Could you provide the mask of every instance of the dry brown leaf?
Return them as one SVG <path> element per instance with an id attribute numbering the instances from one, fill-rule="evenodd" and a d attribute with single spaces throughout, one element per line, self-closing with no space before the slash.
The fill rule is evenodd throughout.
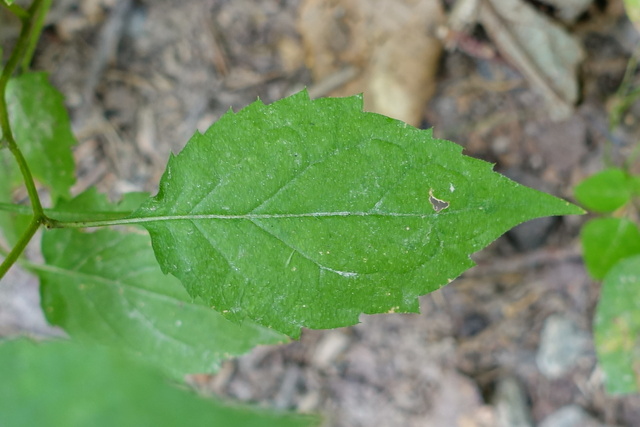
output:
<path id="1" fill-rule="evenodd" d="M 277 48 L 282 65 L 283 68 L 286 73 L 292 73 L 299 69 L 303 64 L 303 53 L 299 42 L 291 37 L 284 36 L 277 43 Z"/>
<path id="2" fill-rule="evenodd" d="M 424 107 L 435 87 L 435 76 L 441 51 L 441 44 L 435 37 L 436 28 L 443 22 L 443 14 L 439 0 L 305 0 L 301 6 L 298 21 L 298 29 L 302 37 L 305 51 L 305 60 L 316 82 L 323 82 L 337 74 L 354 75 L 344 72 L 345 68 L 359 70 L 353 78 L 328 94 L 334 96 L 345 96 L 364 92 L 365 109 L 397 118 L 417 127 L 421 122 Z"/>

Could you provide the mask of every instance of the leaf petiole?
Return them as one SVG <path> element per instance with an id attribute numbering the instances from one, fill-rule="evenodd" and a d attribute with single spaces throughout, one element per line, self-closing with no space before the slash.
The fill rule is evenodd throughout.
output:
<path id="1" fill-rule="evenodd" d="M 121 219 L 131 215 L 132 212 L 112 211 L 91 211 L 90 213 L 84 212 L 77 212 L 43 208 L 46 219 L 43 223 L 51 228 L 62 228 L 60 227 L 53 227 L 53 224 L 61 224 L 81 222 L 110 221 Z M 32 211 L 31 207 L 25 205 L 6 203 L 0 203 L 0 211 L 16 213 L 22 215 L 32 215 Z M 90 215 L 89 219 L 86 218 Z"/>
<path id="2" fill-rule="evenodd" d="M 38 4 L 34 3 L 28 12 L 31 14 L 31 29 L 28 44 L 22 57 L 22 64 L 21 64 L 23 72 L 26 72 L 29 68 L 36 46 L 40 38 L 41 33 L 44 26 L 46 17 L 51 6 L 51 0 L 43 0 L 38 2 Z"/>
<path id="3" fill-rule="evenodd" d="M 13 72 L 30 48 L 31 40 L 34 36 L 34 32 L 38 30 L 37 26 L 38 18 L 43 7 L 46 7 L 47 1 L 39 0 L 34 0 L 29 10 L 29 17 L 22 20 L 23 24 L 18 40 L 10 57 L 0 76 L 0 126 L 2 130 L 2 134 L 22 173 L 30 200 L 32 205 L 34 218 L 38 223 L 42 223 L 45 218 L 43 210 L 30 169 L 15 140 L 9 120 L 8 107 L 6 100 L 6 88 Z"/>
<path id="4" fill-rule="evenodd" d="M 4 276 L 11 266 L 15 263 L 30 241 L 41 224 L 41 219 L 35 215 L 29 224 L 29 225 L 18 241 L 0 265 L 0 279 Z"/>
<path id="5" fill-rule="evenodd" d="M 18 18 L 23 21 L 27 20 L 29 18 L 29 14 L 27 10 L 24 9 L 20 6 L 14 3 L 8 4 L 5 2 L 0 2 L 0 4 L 4 5 L 6 8 Z"/>

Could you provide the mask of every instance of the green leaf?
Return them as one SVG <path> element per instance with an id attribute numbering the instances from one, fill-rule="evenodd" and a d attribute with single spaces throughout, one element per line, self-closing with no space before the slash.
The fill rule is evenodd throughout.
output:
<path id="1" fill-rule="evenodd" d="M 628 16 L 631 22 L 635 25 L 636 29 L 640 29 L 640 0 L 623 0 L 624 5 Z"/>
<path id="2" fill-rule="evenodd" d="M 57 229 L 44 232 L 42 243 L 42 251 L 47 264 L 36 270 L 41 282 L 42 306 L 49 322 L 62 327 L 73 337 L 122 349 L 135 356 L 157 365 L 177 379 L 188 373 L 217 371 L 220 361 L 246 352 L 260 344 L 274 344 L 288 341 L 287 337 L 248 321 L 240 325 L 230 321 L 188 295 L 178 280 L 161 272 L 154 257 L 149 238 L 145 233 L 124 233 L 107 229 L 91 233 L 84 233 L 74 229 Z M 69 209 L 76 205 L 87 205 L 92 197 L 96 202 L 95 207 L 104 211 L 109 205 L 105 197 L 92 190 L 70 202 L 62 204 L 62 208 Z M 128 196 L 119 207 L 126 206 L 129 200 L 138 196 Z"/>
<path id="3" fill-rule="evenodd" d="M 632 189 L 632 184 L 627 175 L 623 170 L 615 168 L 602 171 L 588 178 L 575 187 L 575 195 L 578 201 L 588 209 L 595 212 L 605 213 L 612 212 L 626 204 L 631 199 Z"/>
<path id="4" fill-rule="evenodd" d="M 631 185 L 632 191 L 634 196 L 640 196 L 640 176 L 634 175 L 632 175 L 630 179 L 631 179 Z"/>
<path id="5" fill-rule="evenodd" d="M 3 1 L 6 5 L 10 5 L 13 4 L 14 0 L 3 0 Z"/>
<path id="6" fill-rule="evenodd" d="M 585 264 L 590 275 L 596 279 L 602 279 L 612 267 L 624 258 L 640 253 L 640 231 L 635 223 L 623 218 L 599 218 L 588 221 L 581 230 L 581 239 Z"/>
<path id="7" fill-rule="evenodd" d="M 22 339 L 0 343 L 0 369 L 2 373 L 0 384 L 0 414 L 1 424 L 6 427 L 31 426 L 65 427 L 104 426 L 165 426 L 170 427 L 184 425 L 195 426 L 292 427 L 318 425 L 318 420 L 314 417 L 263 411 L 213 400 L 206 400 L 191 393 L 172 386 L 160 375 L 143 364 L 132 361 L 102 347 L 86 347 L 68 342 L 57 342 L 38 344 Z"/>
<path id="8" fill-rule="evenodd" d="M 310 100 L 305 91 L 268 106 L 258 101 L 236 114 L 228 112 L 204 134 L 196 133 L 178 156 L 171 156 L 158 193 L 131 216 L 133 222 L 141 222 L 150 231 L 156 256 L 164 272 L 177 276 L 193 297 L 199 296 L 230 318 L 241 319 L 245 316 L 296 338 L 302 328 L 333 328 L 357 323 L 360 313 L 418 312 L 418 296 L 437 289 L 474 264 L 468 257 L 517 224 L 539 216 L 582 213 L 581 209 L 553 197 L 519 185 L 492 171 L 491 164 L 461 155 L 462 147 L 384 116 L 362 112 L 362 97 Z"/>
<path id="9" fill-rule="evenodd" d="M 594 336 L 597 354 L 601 366 L 605 374 L 605 386 L 608 393 L 616 394 L 640 392 L 640 256 L 636 255 L 622 260 L 613 267 L 604 280 L 594 322 Z"/>
<path id="10" fill-rule="evenodd" d="M 142 192 L 133 192 L 124 194 L 119 202 L 115 203 L 111 203 L 104 194 L 99 193 L 95 187 L 91 187 L 86 190 L 69 201 L 63 200 L 58 202 L 55 210 L 73 212 L 79 215 L 83 215 L 87 213 L 108 212 L 131 212 L 138 208 L 149 197 L 148 193 Z M 56 212 L 51 213 L 56 217 Z"/>
<path id="11" fill-rule="evenodd" d="M 11 154 L 7 149 L 0 151 L 0 203 L 17 203 L 13 196 L 14 192 L 22 183 L 20 172 Z M 0 232 L 5 239 L 9 246 L 13 246 L 18 240 L 21 235 L 26 229 L 31 220 L 31 216 L 12 212 L 0 211 Z"/>
<path id="12" fill-rule="evenodd" d="M 0 153 L 0 202 L 5 203 L 13 203 L 12 194 L 14 187 L 15 176 L 13 176 L 14 168 L 12 156 L 8 150 L 2 150 Z M 16 223 L 17 219 L 17 215 L 9 212 L 0 211 L 0 230 L 9 245 L 14 245 L 20 235 L 20 230 Z"/>
<path id="13" fill-rule="evenodd" d="M 11 79 L 7 86 L 7 99 L 10 121 L 15 138 L 28 163 L 32 173 L 42 184 L 50 188 L 52 192 L 52 199 L 69 196 L 69 189 L 75 183 L 74 172 L 74 160 L 70 149 L 76 142 L 75 138 L 72 133 L 68 115 L 64 105 L 63 96 L 49 83 L 45 73 L 26 73 Z"/>
<path id="14" fill-rule="evenodd" d="M 60 200 L 56 205 L 54 209 L 45 209 L 46 215 L 54 220 L 75 222 L 78 221 L 114 219 L 126 217 L 148 199 L 148 193 L 138 192 L 126 193 L 118 203 L 113 203 L 109 202 L 105 195 L 98 193 L 95 187 L 91 187 L 71 200 Z"/>

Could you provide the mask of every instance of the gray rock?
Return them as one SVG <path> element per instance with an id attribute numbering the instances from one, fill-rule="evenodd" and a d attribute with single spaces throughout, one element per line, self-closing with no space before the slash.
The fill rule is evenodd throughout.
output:
<path id="1" fill-rule="evenodd" d="M 537 427 L 606 427 L 606 426 L 590 416 L 580 407 L 576 405 L 568 405 L 547 416 Z"/>
<path id="2" fill-rule="evenodd" d="M 536 358 L 537 365 L 542 374 L 551 379 L 559 378 L 570 370 L 584 353 L 585 354 L 588 348 L 589 338 L 585 332 L 578 329 L 576 325 L 570 320 L 559 315 L 551 315 L 545 321 L 541 335 L 540 344 Z"/>
<path id="3" fill-rule="evenodd" d="M 525 394 L 519 382 L 514 377 L 508 377 L 499 381 L 494 398 L 494 404 L 496 408 L 497 427 L 533 427 L 530 415 L 530 411 L 527 403 Z"/>

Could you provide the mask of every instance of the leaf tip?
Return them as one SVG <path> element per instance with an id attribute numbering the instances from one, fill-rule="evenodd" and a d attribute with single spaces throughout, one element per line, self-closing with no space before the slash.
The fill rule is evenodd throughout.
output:
<path id="1" fill-rule="evenodd" d="M 310 100 L 310 96 L 308 90 L 309 89 L 305 86 L 304 88 L 292 96 L 300 96 L 300 97 L 305 99 L 306 100 Z"/>

